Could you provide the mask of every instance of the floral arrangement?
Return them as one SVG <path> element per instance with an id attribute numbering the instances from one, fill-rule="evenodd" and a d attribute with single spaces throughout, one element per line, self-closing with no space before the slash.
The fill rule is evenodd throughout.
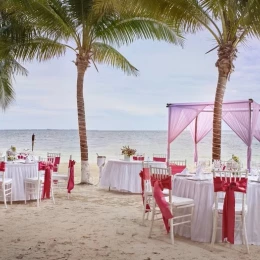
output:
<path id="1" fill-rule="evenodd" d="M 133 155 L 135 155 L 136 151 L 135 149 L 132 149 L 128 146 L 123 146 L 121 149 L 122 154 L 125 155 L 129 156 L 129 157 Z"/>
<path id="2" fill-rule="evenodd" d="M 234 155 L 232 155 L 232 160 L 238 163 L 240 162 L 239 159 L 239 157 Z"/>
<path id="3" fill-rule="evenodd" d="M 7 161 L 13 161 L 17 158 L 14 156 L 11 155 L 7 156 Z"/>

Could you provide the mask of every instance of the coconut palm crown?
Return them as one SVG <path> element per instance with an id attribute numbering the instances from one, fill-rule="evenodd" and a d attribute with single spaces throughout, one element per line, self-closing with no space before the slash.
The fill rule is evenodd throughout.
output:
<path id="1" fill-rule="evenodd" d="M 176 27 L 170 25 L 161 20 L 156 20 L 144 11 L 144 9 L 137 9 L 131 4 L 131 0 L 125 5 L 124 1 L 117 1 L 116 6 L 118 9 L 111 5 L 105 0 L 53 0 L 49 2 L 49 6 L 52 10 L 49 21 L 55 24 L 52 34 L 57 37 L 52 39 L 57 43 L 60 39 L 60 46 L 64 46 L 75 52 L 75 63 L 77 70 L 77 97 L 78 125 L 80 142 L 81 158 L 81 183 L 90 183 L 90 175 L 88 157 L 88 148 L 86 126 L 85 108 L 83 91 L 84 75 L 90 66 L 97 68 L 97 64 L 105 64 L 120 69 L 128 75 L 138 76 L 138 70 L 121 54 L 115 48 L 128 44 L 138 39 L 144 39 L 161 40 L 175 44 L 183 44 L 183 39 L 178 33 Z M 51 24 L 48 24 L 47 29 L 51 32 Z M 57 27 L 62 35 L 58 36 Z"/>
<path id="2" fill-rule="evenodd" d="M 218 58 L 215 64 L 218 70 L 218 79 L 215 97 L 213 123 L 213 135 L 212 158 L 217 160 L 221 159 L 221 131 L 222 105 L 227 82 L 231 74 L 234 70 L 234 62 L 237 56 L 238 47 L 249 39 L 253 37 L 259 38 L 260 34 L 260 0 L 136 0 L 136 3 L 146 6 L 154 15 L 166 17 L 185 31 L 193 33 L 202 30 L 207 30 L 211 35 L 215 41 L 216 45 L 210 52 L 217 49 Z M 107 0 L 112 2 L 115 0 Z"/>

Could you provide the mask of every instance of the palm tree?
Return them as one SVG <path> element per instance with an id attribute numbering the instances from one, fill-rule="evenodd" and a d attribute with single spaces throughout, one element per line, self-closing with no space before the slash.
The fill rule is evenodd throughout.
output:
<path id="1" fill-rule="evenodd" d="M 59 42 L 60 45 L 74 51 L 75 55 L 75 63 L 77 70 L 77 97 L 78 125 L 80 142 L 81 160 L 81 183 L 89 183 L 90 174 L 88 158 L 88 148 L 86 126 L 85 110 L 83 90 L 84 84 L 84 76 L 89 67 L 93 66 L 97 69 L 97 63 L 106 64 L 120 69 L 128 75 L 138 76 L 138 70 L 121 54 L 114 48 L 122 45 L 131 43 L 137 39 L 144 39 L 163 40 L 175 44 L 182 44 L 183 39 L 178 33 L 175 27 L 168 24 L 161 20 L 156 20 L 146 14 L 144 9 L 137 10 L 128 0 L 128 4 L 123 6 L 121 1 L 117 0 L 114 5 L 109 5 L 109 1 L 103 0 L 51 0 L 48 6 L 53 10 L 48 20 L 48 31 L 52 28 L 51 24 L 58 28 L 62 35 L 58 36 L 55 28 L 56 34 L 56 38 L 50 36 L 58 45 L 58 40 L 64 40 Z"/>
<path id="2" fill-rule="evenodd" d="M 240 45 L 250 38 L 260 36 L 260 0 L 136 0 L 136 2 L 148 8 L 150 12 L 153 12 L 154 16 L 161 16 L 165 17 L 173 23 L 179 25 L 182 30 L 193 33 L 203 29 L 208 31 L 216 42 L 216 47 L 209 51 L 217 50 L 218 58 L 215 64 L 218 70 L 218 79 L 215 97 L 213 123 L 213 136 L 212 159 L 220 160 L 221 156 L 221 129 L 222 105 L 227 83 L 231 74 L 234 70 L 234 61 L 237 56 L 237 50 Z"/>
<path id="3" fill-rule="evenodd" d="M 47 32 L 54 36 L 53 29 L 59 30 L 52 26 L 52 30 L 46 30 L 47 26 L 44 30 L 41 27 L 42 22 L 50 10 L 48 10 L 47 0 L 22 0 L 18 1 L 14 0 L 9 0 L 7 1 L 0 1 L 0 108 L 5 109 L 14 101 L 15 93 L 12 84 L 12 80 L 17 74 L 28 75 L 28 71 L 19 63 L 21 61 L 32 60 L 37 57 L 40 60 L 49 59 L 55 56 L 59 56 L 64 54 L 65 47 L 63 46 L 53 44 L 53 40 L 50 41 L 47 36 Z"/>

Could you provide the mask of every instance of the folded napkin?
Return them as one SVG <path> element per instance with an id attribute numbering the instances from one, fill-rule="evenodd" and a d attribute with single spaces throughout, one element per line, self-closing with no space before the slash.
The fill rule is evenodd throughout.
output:
<path id="1" fill-rule="evenodd" d="M 201 178 L 203 173 L 203 169 L 202 165 L 198 165 L 196 168 L 196 170 L 195 177 L 199 179 Z"/>
<path id="2" fill-rule="evenodd" d="M 183 174 L 189 174 L 189 170 L 186 168 L 180 173 Z"/>

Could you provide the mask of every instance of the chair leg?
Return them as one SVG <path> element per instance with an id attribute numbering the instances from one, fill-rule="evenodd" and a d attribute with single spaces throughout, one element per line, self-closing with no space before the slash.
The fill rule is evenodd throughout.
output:
<path id="1" fill-rule="evenodd" d="M 151 238 L 152 230 L 154 221 L 155 213 L 156 204 L 155 199 L 153 202 L 152 215 L 151 223 L 150 227 L 149 236 L 147 237 Z"/>
<path id="2" fill-rule="evenodd" d="M 148 197 L 144 196 L 143 209 L 143 215 L 142 220 L 142 224 L 144 224 L 145 215 L 146 213 L 146 208 L 147 198 Z"/>
<path id="3" fill-rule="evenodd" d="M 12 183 L 9 185 L 11 185 L 10 192 L 10 200 L 11 200 L 10 204 L 12 205 Z"/>
<path id="4" fill-rule="evenodd" d="M 218 216 L 218 212 L 214 210 L 213 221 L 213 226 L 212 235 L 211 244 L 213 245 L 215 243 L 217 230 L 217 224 Z"/>
<path id="5" fill-rule="evenodd" d="M 249 255 L 249 248 L 248 243 L 247 232 L 245 220 L 245 216 L 242 215 L 242 227 L 243 231 L 242 229 L 243 235 L 243 243 L 245 243 L 247 252 Z"/>
<path id="6" fill-rule="evenodd" d="M 3 190 L 3 195 L 5 207 L 7 209 L 6 195 L 5 190 L 5 186 L 3 183 L 2 192 Z"/>
<path id="7" fill-rule="evenodd" d="M 27 193 L 27 183 L 25 183 L 25 203 L 26 205 Z"/>
<path id="8" fill-rule="evenodd" d="M 172 246 L 174 243 L 174 229 L 173 222 L 173 218 L 172 218 L 169 220 L 170 224 L 170 234 Z"/>
<path id="9" fill-rule="evenodd" d="M 53 189 L 53 185 L 51 185 L 51 194 L 53 202 L 54 205 L 55 203 L 55 201 Z"/>
<path id="10" fill-rule="evenodd" d="M 40 184 L 37 184 L 36 190 L 37 196 L 37 207 L 41 206 L 40 205 Z"/>

